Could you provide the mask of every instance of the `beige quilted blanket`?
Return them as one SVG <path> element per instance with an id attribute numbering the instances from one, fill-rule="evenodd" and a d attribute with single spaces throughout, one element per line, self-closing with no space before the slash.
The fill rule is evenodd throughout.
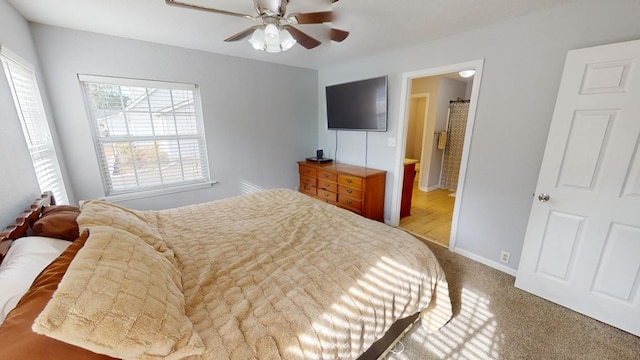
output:
<path id="1" fill-rule="evenodd" d="M 181 289 L 182 297 L 171 298 L 165 311 L 183 310 L 200 339 L 184 329 L 167 329 L 174 345 L 163 356 L 206 359 L 355 359 L 388 329 L 394 321 L 421 311 L 422 326 L 431 332 L 443 326 L 451 317 L 451 305 L 443 271 L 426 246 L 408 234 L 290 190 L 268 191 L 207 203 L 159 211 L 134 211 L 98 201 L 84 203 L 78 222 L 82 228 L 90 228 L 91 234 L 85 246 L 91 248 L 92 237 L 106 236 L 104 230 L 110 228 L 117 233 L 126 232 L 153 252 L 168 274 L 166 282 L 172 283 L 171 271 L 180 278 L 175 286 Z M 81 296 L 116 297 L 97 290 L 99 286 L 83 287 L 76 285 Z M 95 249 L 88 253 L 83 249 L 69 267 L 70 274 L 77 259 L 95 259 L 98 264 L 102 255 Z M 131 358 L 153 358 L 159 356 L 157 351 L 132 353 Z M 145 291 L 146 283 L 127 284 L 127 291 Z M 118 347 L 118 343 L 103 341 L 109 346 Z M 66 342 L 64 330 L 59 337 Z"/>

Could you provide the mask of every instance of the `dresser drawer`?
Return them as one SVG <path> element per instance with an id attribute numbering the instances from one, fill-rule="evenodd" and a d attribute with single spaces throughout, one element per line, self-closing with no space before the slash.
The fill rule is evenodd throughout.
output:
<path id="1" fill-rule="evenodd" d="M 304 175 L 300 175 L 300 184 L 305 184 L 313 186 L 317 186 L 317 179 L 314 177 Z"/>
<path id="2" fill-rule="evenodd" d="M 318 178 L 317 181 L 317 186 L 318 188 L 330 191 L 336 193 L 338 192 L 338 187 L 337 183 L 325 180 Z"/>
<path id="3" fill-rule="evenodd" d="M 360 200 L 352 198 L 347 196 L 342 195 L 338 195 L 338 203 L 339 203 L 341 207 L 348 209 L 352 211 L 360 213 L 362 209 L 362 203 Z"/>
<path id="4" fill-rule="evenodd" d="M 314 186 L 307 184 L 300 183 L 300 192 L 307 194 L 307 195 L 316 196 L 317 192 L 317 188 Z"/>
<path id="5" fill-rule="evenodd" d="M 338 183 L 346 186 L 358 189 L 362 189 L 362 178 L 355 176 L 345 175 L 341 174 L 339 175 L 338 176 Z"/>
<path id="6" fill-rule="evenodd" d="M 317 196 L 322 199 L 328 201 L 332 202 L 336 202 L 337 200 L 337 194 L 334 192 L 329 191 L 321 189 L 318 189 L 317 192 Z"/>
<path id="7" fill-rule="evenodd" d="M 318 169 L 317 174 L 317 178 L 320 180 L 325 180 L 335 182 L 337 181 L 338 175 L 336 172 L 326 170 L 322 169 Z"/>
<path id="8" fill-rule="evenodd" d="M 316 168 L 310 166 L 300 165 L 299 166 L 299 174 L 302 176 L 317 177 L 317 172 Z"/>
<path id="9" fill-rule="evenodd" d="M 338 188 L 338 193 L 341 194 L 357 199 L 362 199 L 362 192 L 363 191 L 352 188 L 341 185 L 339 185 Z"/>

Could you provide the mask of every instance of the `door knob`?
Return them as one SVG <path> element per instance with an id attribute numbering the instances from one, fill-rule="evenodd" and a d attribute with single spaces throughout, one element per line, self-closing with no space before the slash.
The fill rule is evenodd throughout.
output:
<path id="1" fill-rule="evenodd" d="M 547 202 L 550 198 L 549 194 L 544 193 L 540 193 L 542 194 L 538 195 L 538 200 L 541 202 Z"/>

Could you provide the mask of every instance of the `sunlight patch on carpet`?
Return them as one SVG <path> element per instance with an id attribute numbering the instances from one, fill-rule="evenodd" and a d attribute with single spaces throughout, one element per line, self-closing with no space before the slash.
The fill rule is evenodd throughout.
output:
<path id="1" fill-rule="evenodd" d="M 418 353 L 433 355 L 434 359 L 495 359 L 500 357 L 499 349 L 505 342 L 504 336 L 497 331 L 497 321 L 494 314 L 489 309 L 490 301 L 482 295 L 463 287 L 461 295 L 461 301 L 462 307 L 459 314 L 452 319 L 447 325 L 435 333 L 428 335 L 424 332 L 414 332 L 411 337 L 415 343 L 422 347 Z M 412 353 L 396 354 L 393 359 L 409 360 Z"/>

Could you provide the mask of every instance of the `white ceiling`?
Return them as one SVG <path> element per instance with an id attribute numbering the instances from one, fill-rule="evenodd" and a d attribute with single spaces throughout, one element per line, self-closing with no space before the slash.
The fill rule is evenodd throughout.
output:
<path id="1" fill-rule="evenodd" d="M 290 0 L 286 13 L 319 11 L 333 9 L 336 16 L 332 26 L 351 32 L 349 37 L 341 43 L 327 41 L 329 24 L 313 25 L 298 25 L 299 29 L 321 40 L 323 44 L 314 49 L 307 50 L 298 45 L 284 53 L 273 54 L 256 51 L 245 40 L 226 44 L 224 39 L 259 22 L 241 18 L 169 6 L 162 0 L 8 0 L 26 19 L 33 22 L 183 47 L 283 64 L 316 69 L 350 59 L 369 56 L 393 49 L 403 48 L 540 10 L 569 3 L 576 0 L 341 0 L 332 5 L 329 0 Z M 244 14 L 254 15 L 253 0 L 183 0 L 196 4 Z"/>

